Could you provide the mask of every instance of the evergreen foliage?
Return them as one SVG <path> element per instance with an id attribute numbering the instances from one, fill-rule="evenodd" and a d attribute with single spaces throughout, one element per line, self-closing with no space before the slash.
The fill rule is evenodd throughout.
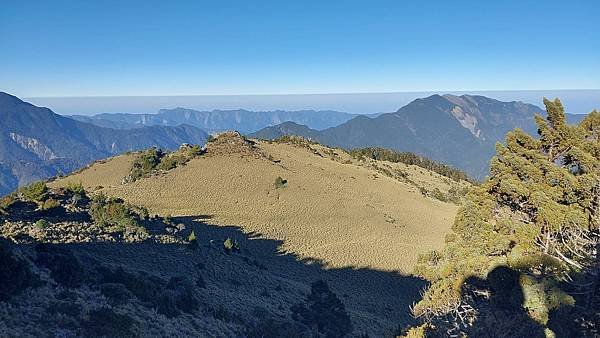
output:
<path id="1" fill-rule="evenodd" d="M 139 154 L 133 163 L 130 173 L 126 180 L 130 182 L 134 181 L 140 178 L 148 176 L 159 171 L 168 171 L 186 163 L 190 160 L 202 154 L 202 148 L 198 145 L 183 144 L 177 151 L 167 152 L 157 148 L 151 148 L 141 152 Z"/>
<path id="2" fill-rule="evenodd" d="M 445 249 L 431 252 L 420 258 L 415 272 L 432 282 L 413 310 L 414 315 L 419 316 L 439 334 L 461 333 L 476 336 L 478 332 L 485 332 L 489 335 L 511 332 L 524 321 L 516 315 L 522 312 L 547 334 L 551 334 L 552 318 L 563 327 L 573 327 L 579 337 L 590 333 L 589 315 L 594 312 L 594 294 L 599 285 L 598 249 L 600 241 L 600 114 L 594 111 L 577 126 L 566 125 L 563 104 L 557 99 L 553 101 L 544 100 L 548 114 L 546 118 L 536 115 L 540 138 L 535 138 L 518 129 L 507 134 L 506 143 L 497 145 L 497 154 L 491 162 L 491 176 L 482 184 L 472 188 L 464 205 L 456 217 L 452 233 L 447 236 Z M 516 273 L 513 278 L 523 297 L 510 313 L 491 299 L 496 295 L 506 293 L 507 297 L 519 293 L 511 292 L 493 280 L 507 280 L 493 275 L 501 266 Z M 553 313 L 567 308 L 576 311 L 577 320 L 569 320 L 553 317 Z M 487 320 L 490 310 L 505 314 L 501 325 L 495 325 L 499 319 Z M 473 284 L 468 282 L 473 278 L 486 281 Z"/>
<path id="3" fill-rule="evenodd" d="M 141 219 L 140 215 L 134 212 L 132 208 L 119 199 L 106 197 L 104 194 L 99 194 L 93 197 L 92 202 L 90 206 L 89 213 L 93 221 L 100 226 L 107 227 L 112 231 L 117 232 L 122 232 L 128 237 L 134 240 L 145 240 L 148 236 L 147 230 L 139 224 L 138 220 Z"/>
<path id="4" fill-rule="evenodd" d="M 394 150 L 378 147 L 369 147 L 365 148 L 354 149 L 349 152 L 353 157 L 361 160 L 367 158 L 376 160 L 387 161 L 395 163 L 402 163 L 410 165 L 415 165 L 422 168 L 427 169 L 456 181 L 472 181 L 465 173 L 459 170 L 418 155 L 410 152 L 399 152 Z"/>
<path id="5" fill-rule="evenodd" d="M 288 181 L 284 179 L 279 176 L 279 177 L 276 178 L 274 184 L 275 188 L 283 188 L 287 186 Z"/>
<path id="6" fill-rule="evenodd" d="M 31 202 L 40 203 L 44 201 L 48 196 L 48 189 L 44 181 L 38 181 L 20 189 L 19 191 L 25 200 Z"/>
<path id="7" fill-rule="evenodd" d="M 240 252 L 241 250 L 241 248 L 239 244 L 236 240 L 229 237 L 224 241 L 224 243 L 223 244 L 225 252 L 229 254 L 229 253 L 234 252 Z"/>

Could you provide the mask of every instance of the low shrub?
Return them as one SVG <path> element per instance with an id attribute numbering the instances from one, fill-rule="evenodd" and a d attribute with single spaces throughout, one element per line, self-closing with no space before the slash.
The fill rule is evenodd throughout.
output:
<path id="1" fill-rule="evenodd" d="M 43 230 L 49 227 L 49 223 L 44 219 L 37 220 L 34 224 L 35 227 L 41 230 Z"/>
<path id="2" fill-rule="evenodd" d="M 240 252 L 241 250 L 239 243 L 236 240 L 229 237 L 224 241 L 224 243 L 223 244 L 225 252 L 229 254 L 232 252 Z"/>
<path id="3" fill-rule="evenodd" d="M 12 195 L 3 196 L 5 197 L 0 198 L 0 215 L 8 213 L 8 210 L 12 204 L 16 201 L 15 196 L 11 194 Z"/>
<path id="4" fill-rule="evenodd" d="M 141 226 L 138 222 L 140 215 L 135 213 L 132 207 L 125 204 L 122 200 L 113 198 L 107 198 L 104 194 L 100 194 L 93 197 L 89 212 L 90 216 L 95 223 L 102 227 L 107 227 L 107 231 L 117 232 L 121 232 L 125 234 L 126 239 L 133 241 L 142 241 L 148 238 L 148 233 L 146 229 Z M 147 211 L 144 207 L 137 210 L 147 217 Z"/>
<path id="5" fill-rule="evenodd" d="M 29 186 L 23 187 L 19 190 L 20 195 L 22 196 L 24 200 L 37 203 L 43 202 L 47 198 L 49 193 L 48 188 L 44 182 L 40 181 L 30 184 Z"/>
<path id="6" fill-rule="evenodd" d="M 76 195 L 85 196 L 85 190 L 81 182 L 78 183 L 70 182 L 65 186 L 66 191 L 73 195 Z"/>
<path id="7" fill-rule="evenodd" d="M 43 202 L 40 203 L 40 209 L 43 210 L 49 210 L 60 207 L 60 203 L 56 200 L 52 198 L 48 198 Z"/>
<path id="8" fill-rule="evenodd" d="M 198 247 L 198 242 L 194 231 L 192 230 L 188 237 L 188 243 L 190 247 L 190 248 L 194 249 Z"/>
<path id="9" fill-rule="evenodd" d="M 284 179 L 279 176 L 279 177 L 276 178 L 274 184 L 275 188 L 277 188 L 277 189 L 286 187 L 288 183 L 288 181 Z"/>

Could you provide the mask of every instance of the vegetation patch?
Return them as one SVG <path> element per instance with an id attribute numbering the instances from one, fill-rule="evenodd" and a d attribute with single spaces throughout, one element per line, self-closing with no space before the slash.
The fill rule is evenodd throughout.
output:
<path id="1" fill-rule="evenodd" d="M 129 175 L 124 180 L 125 183 L 132 182 L 137 180 L 143 177 L 147 177 L 157 173 L 171 170 L 179 166 L 184 165 L 192 159 L 202 155 L 202 148 L 198 145 L 183 144 L 178 150 L 171 152 L 166 152 L 157 148 L 151 148 L 139 153 L 133 163 Z"/>
<path id="2" fill-rule="evenodd" d="M 474 182 L 465 173 L 459 170 L 415 154 L 410 152 L 399 152 L 394 150 L 378 147 L 368 147 L 366 148 L 360 148 L 352 150 L 348 153 L 358 160 L 371 159 L 382 161 L 387 161 L 395 163 L 403 163 L 409 165 L 414 165 L 432 171 L 456 181 L 465 181 Z"/>
<path id="3" fill-rule="evenodd" d="M 40 181 L 31 184 L 18 190 L 18 194 L 26 201 L 37 203 L 41 203 L 45 201 L 48 196 L 49 192 L 48 188 L 45 182 Z"/>
<path id="4" fill-rule="evenodd" d="M 288 182 L 288 181 L 279 176 L 275 179 L 274 184 L 275 188 L 279 189 L 280 188 L 284 188 L 287 186 Z"/>
<path id="5" fill-rule="evenodd" d="M 89 213 L 93 221 L 101 227 L 106 227 L 108 231 L 122 233 L 129 239 L 135 241 L 142 241 L 148 238 L 148 232 L 139 222 L 143 216 L 147 216 L 147 210 L 144 214 L 145 208 L 140 213 L 120 199 L 106 197 L 104 194 L 100 193 L 92 198 L 92 202 L 90 206 Z"/>
<path id="6" fill-rule="evenodd" d="M 239 244 L 236 240 L 229 237 L 227 238 L 226 238 L 223 244 L 224 249 L 227 254 L 229 254 L 233 252 L 240 252 L 241 250 L 241 248 Z"/>
<path id="7" fill-rule="evenodd" d="M 554 336 L 559 329 L 563 336 L 592 337 L 598 334 L 597 306 L 600 302 L 598 284 L 600 233 L 600 112 L 592 112 L 578 125 L 566 125 L 563 106 L 559 100 L 545 101 L 548 118 L 536 117 L 540 138 L 535 138 L 518 129 L 508 133 L 505 145 L 497 145 L 497 155 L 491 160 L 491 176 L 481 185 L 472 188 L 463 207 L 457 215 L 452 233 L 447 236 L 445 249 L 422 256 L 414 272 L 432 282 L 420 301 L 412 310 L 414 315 L 420 317 L 427 330 L 426 335 L 483 336 L 522 336 L 537 337 Z"/>

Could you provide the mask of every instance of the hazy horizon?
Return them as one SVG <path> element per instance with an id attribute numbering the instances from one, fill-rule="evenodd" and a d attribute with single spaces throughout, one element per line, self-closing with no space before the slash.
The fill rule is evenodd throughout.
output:
<path id="1" fill-rule="evenodd" d="M 404 92 L 358 93 L 302 94 L 246 95 L 192 95 L 166 96 L 93 96 L 71 97 L 24 97 L 24 99 L 36 105 L 48 107 L 57 113 L 65 115 L 92 115 L 102 113 L 157 113 L 159 109 L 165 109 L 179 107 L 206 111 L 243 109 L 258 111 L 285 110 L 332 110 L 357 114 L 370 114 L 394 111 L 415 99 L 435 94 L 448 94 L 459 95 L 466 94 L 487 96 L 502 101 L 521 101 L 541 106 L 543 97 L 553 98 L 557 97 L 561 99 L 568 112 L 578 114 L 588 113 L 594 109 L 600 109 L 600 89 L 571 90 L 515 90 L 487 91 L 426 91 Z"/>

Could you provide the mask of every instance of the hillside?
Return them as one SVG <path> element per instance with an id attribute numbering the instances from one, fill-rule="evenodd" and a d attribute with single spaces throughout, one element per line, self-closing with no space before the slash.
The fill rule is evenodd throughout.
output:
<path id="1" fill-rule="evenodd" d="M 488 173 L 488 162 L 494 153 L 496 142 L 502 141 L 505 134 L 516 127 L 531 133 L 536 131 L 534 120 L 535 114 L 544 114 L 543 110 L 536 106 L 519 102 L 504 102 L 481 96 L 464 95 L 460 96 L 448 95 L 433 95 L 426 98 L 415 100 L 393 113 L 383 114 L 375 118 L 359 116 L 340 125 L 321 131 L 275 126 L 259 131 L 249 136 L 268 139 L 275 135 L 279 136 L 293 134 L 310 138 L 324 144 L 350 149 L 359 147 L 378 146 L 403 151 L 413 152 L 456 167 L 465 171 L 473 177 L 481 179 Z M 583 116 L 568 115 L 566 119 L 570 122 L 578 122 Z"/>
<path id="2" fill-rule="evenodd" d="M 207 154 L 167 173 L 123 185 L 121 181 L 129 169 L 126 161 L 121 158 L 96 165 L 82 172 L 54 182 L 51 186 L 59 186 L 71 182 L 81 182 L 88 190 L 101 186 L 102 192 L 148 208 L 154 214 L 184 216 L 209 215 L 212 224 L 241 226 L 246 232 L 259 233 L 267 237 L 285 241 L 281 249 L 309 258 L 320 259 L 334 267 L 367 267 L 390 271 L 397 270 L 408 273 L 416 260 L 417 252 L 440 245 L 443 241 L 443 234 L 448 230 L 457 207 L 423 195 L 422 189 L 431 196 L 436 188 L 445 195 L 454 187 L 463 185 L 419 167 L 371 160 L 357 161 L 346 153 L 306 142 L 298 144 L 259 142 L 251 146 L 225 144 L 215 148 L 214 143 L 208 143 Z M 288 181 L 285 188 L 276 189 L 273 184 L 278 176 Z"/>
<path id="3" fill-rule="evenodd" d="M 275 142 L 255 142 L 230 131 L 210 140 L 204 152 L 191 145 L 161 156 L 162 160 L 187 153 L 192 155 L 174 167 L 160 166 L 129 182 L 134 164 L 149 158 L 153 150 L 123 155 L 98 162 L 81 172 L 47 183 L 34 184 L 0 201 L 0 238 L 0 259 L 5 269 L 0 269 L 0 332 L 10 336 L 164 336 L 172 332 L 193 336 L 299 337 L 332 336 L 396 336 L 399 327 L 416 323 L 408 312 L 426 283 L 409 275 L 420 253 L 442 247 L 458 206 L 440 200 L 469 185 L 411 165 L 351 157 L 348 153 L 295 138 L 285 138 Z"/>
<path id="4" fill-rule="evenodd" d="M 89 163 L 94 160 L 111 156 L 124 152 L 156 146 L 168 149 L 174 149 L 182 143 L 203 143 L 208 136 L 203 130 L 187 125 L 174 127 L 154 126 L 130 130 L 119 130 L 99 127 L 67 118 L 56 114 L 47 108 L 34 106 L 11 95 L 0 92 L 0 160 L 0 196 L 14 190 L 17 186 L 26 184 L 34 180 L 45 178 L 61 173 L 68 173 Z"/>
<path id="5" fill-rule="evenodd" d="M 158 125 L 165 126 L 177 126 L 183 124 L 188 124 L 210 132 L 220 132 L 226 130 L 238 130 L 244 133 L 251 133 L 266 127 L 290 121 L 308 126 L 319 130 L 336 126 L 347 121 L 357 115 L 334 111 L 316 111 L 312 110 L 286 111 L 279 110 L 273 111 L 251 111 L 242 109 L 234 110 L 223 110 L 201 111 L 179 107 L 172 109 L 162 109 L 155 114 L 104 113 L 91 116 L 78 115 L 70 116 L 74 119 L 104 127 L 124 129 Z"/>

